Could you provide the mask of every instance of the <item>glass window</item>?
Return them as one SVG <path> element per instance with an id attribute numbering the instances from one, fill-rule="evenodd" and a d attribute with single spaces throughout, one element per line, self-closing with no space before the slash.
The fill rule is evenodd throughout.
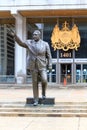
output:
<path id="1" fill-rule="evenodd" d="M 76 21 L 75 22 L 77 25 L 78 26 L 81 38 L 81 41 L 80 46 L 76 52 L 75 50 L 75 58 L 87 58 L 87 18 L 82 18 L 84 19 L 79 18 L 74 20 Z"/>
<path id="2" fill-rule="evenodd" d="M 87 58 L 87 33 L 85 30 L 80 32 L 81 34 L 81 43 L 79 49 L 78 47 L 78 51 L 75 51 L 75 57 L 78 58 Z"/>
<path id="3" fill-rule="evenodd" d="M 49 24 L 51 23 L 47 24 L 44 24 L 43 33 L 43 40 L 47 41 L 49 43 L 51 50 L 52 58 L 57 58 L 57 51 L 54 51 L 54 49 L 51 45 L 51 37 L 54 26 L 54 24 Z M 50 26 L 49 27 L 49 25 L 50 25 Z"/>
<path id="4" fill-rule="evenodd" d="M 0 35 L 1 42 L 0 43 L 1 50 L 0 61 L 1 61 L 0 68 L 0 75 L 14 75 L 14 57 L 15 53 L 14 55 L 15 52 L 14 47 L 15 43 L 14 45 L 14 40 L 11 34 L 9 33 L 11 32 L 6 31 L 12 27 L 10 24 L 9 26 L 6 24 L 2 24 L 4 25 L 0 25 L 0 30 L 1 28 L 0 33 L 2 33 L 2 35 Z M 2 32 L 3 30 L 3 34 Z"/>

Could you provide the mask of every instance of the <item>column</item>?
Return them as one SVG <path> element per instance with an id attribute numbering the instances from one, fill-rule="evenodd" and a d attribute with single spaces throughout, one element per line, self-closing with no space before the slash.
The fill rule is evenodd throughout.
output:
<path id="1" fill-rule="evenodd" d="M 26 78 L 26 49 L 20 46 L 16 43 L 15 44 L 15 75 L 17 83 L 25 83 L 25 78 L 26 80 L 25 76 Z M 26 37 L 26 18 L 22 17 L 21 15 L 17 13 L 17 15 L 15 15 L 15 19 L 16 21 L 15 25 L 16 33 L 20 38 L 22 41 L 25 41 Z"/>

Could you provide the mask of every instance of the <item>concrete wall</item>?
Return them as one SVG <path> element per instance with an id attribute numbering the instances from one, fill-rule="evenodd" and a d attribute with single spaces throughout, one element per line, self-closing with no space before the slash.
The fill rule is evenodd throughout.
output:
<path id="1" fill-rule="evenodd" d="M 38 9 L 36 10 L 45 9 L 87 9 L 87 0 L 59 0 L 61 1 L 57 0 L 20 0 L 22 1 L 18 0 L 1 0 L 0 3 L 0 10 L 12 10 L 14 7 L 14 10 L 29 10 L 36 9 L 34 10 Z"/>

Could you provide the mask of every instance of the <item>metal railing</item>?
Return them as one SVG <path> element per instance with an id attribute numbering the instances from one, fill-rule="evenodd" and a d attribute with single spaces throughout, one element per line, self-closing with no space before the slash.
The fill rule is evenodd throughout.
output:
<path id="1" fill-rule="evenodd" d="M 17 83 L 17 79 L 16 79 L 15 75 L 0 75 L 0 84 L 8 84 Z M 56 82 L 56 74 L 52 74 L 51 73 L 47 74 L 48 83 L 49 82 Z M 27 75 L 25 81 L 25 83 L 32 83 L 32 79 L 31 75 Z"/>
<path id="2" fill-rule="evenodd" d="M 15 76 L 13 75 L 0 75 L 0 83 L 15 83 L 16 81 Z"/>

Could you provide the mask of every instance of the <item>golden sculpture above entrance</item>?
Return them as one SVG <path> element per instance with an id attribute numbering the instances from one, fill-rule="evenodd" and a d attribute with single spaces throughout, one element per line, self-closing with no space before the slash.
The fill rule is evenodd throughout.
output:
<path id="1" fill-rule="evenodd" d="M 76 51 L 79 46 L 80 48 L 80 36 L 78 28 L 75 23 L 70 31 L 69 25 L 65 20 L 65 22 L 62 26 L 62 27 L 61 31 L 58 26 L 59 25 L 55 25 L 55 26 L 53 30 L 51 38 L 52 46 L 54 49 L 54 50 L 59 49 L 63 49 L 61 50 L 68 51 L 70 49 L 75 49 Z"/>

